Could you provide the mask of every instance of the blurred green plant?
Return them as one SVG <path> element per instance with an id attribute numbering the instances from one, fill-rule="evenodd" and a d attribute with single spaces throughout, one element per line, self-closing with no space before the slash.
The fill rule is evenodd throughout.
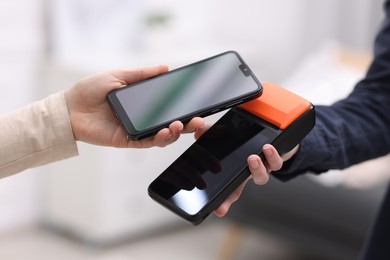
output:
<path id="1" fill-rule="evenodd" d="M 168 12 L 164 11 L 156 11 L 146 15 L 145 19 L 145 23 L 147 27 L 152 28 L 156 28 L 167 27 L 172 17 Z"/>

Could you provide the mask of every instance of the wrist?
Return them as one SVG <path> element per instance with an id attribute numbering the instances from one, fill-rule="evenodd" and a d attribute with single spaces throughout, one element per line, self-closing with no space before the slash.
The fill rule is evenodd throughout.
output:
<path id="1" fill-rule="evenodd" d="M 68 90 L 64 90 L 63 93 L 65 101 L 67 108 L 69 119 L 70 124 L 73 134 L 75 140 L 78 140 L 78 137 L 76 129 L 77 129 L 76 125 L 77 125 L 75 118 L 74 120 L 74 115 L 73 110 L 74 112 L 73 106 L 74 108 L 72 101 L 72 96 L 71 89 L 66 89 Z"/>

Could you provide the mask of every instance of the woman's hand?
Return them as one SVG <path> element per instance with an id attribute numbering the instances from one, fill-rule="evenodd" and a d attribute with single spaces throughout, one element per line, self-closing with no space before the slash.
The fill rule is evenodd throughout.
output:
<path id="1" fill-rule="evenodd" d="M 181 133 L 188 133 L 193 132 L 203 127 L 204 123 L 203 118 L 193 118 L 189 123 L 184 126 L 181 122 L 177 121 L 170 124 L 169 127 L 161 130 L 154 136 L 137 141 L 129 140 L 126 134 L 117 121 L 114 114 L 106 100 L 107 94 L 111 91 L 126 85 L 133 83 L 164 73 L 168 71 L 168 67 L 164 65 L 128 70 L 114 70 L 98 74 L 84 78 L 79 81 L 71 88 L 64 92 L 65 98 L 68 108 L 71 123 L 75 139 L 81 141 L 97 145 L 130 148 L 146 148 L 154 146 L 163 147 L 175 141 L 179 138 Z"/>

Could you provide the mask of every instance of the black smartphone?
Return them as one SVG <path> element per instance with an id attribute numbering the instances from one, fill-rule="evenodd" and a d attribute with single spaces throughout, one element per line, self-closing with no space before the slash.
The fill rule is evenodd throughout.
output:
<path id="1" fill-rule="evenodd" d="M 314 106 L 307 107 L 298 118 L 297 118 L 284 129 L 279 128 L 265 120 L 245 110 L 238 108 L 232 108 L 165 170 L 149 185 L 148 190 L 149 196 L 162 205 L 193 224 L 198 225 L 212 212 L 244 181 L 249 177 L 250 173 L 247 163 L 248 155 L 257 154 L 264 159 L 261 149 L 264 144 L 271 143 L 281 155 L 293 149 L 314 126 L 315 119 Z"/>
<path id="2" fill-rule="evenodd" d="M 217 55 L 148 79 L 118 89 L 109 93 L 107 97 L 109 103 L 116 116 L 129 137 L 134 140 L 141 139 L 153 135 L 174 121 L 179 120 L 185 123 L 195 116 L 206 116 L 223 110 L 257 97 L 262 93 L 262 85 L 239 54 L 234 51 L 229 51 Z"/>
<path id="3" fill-rule="evenodd" d="M 148 193 L 153 199 L 195 225 L 201 222 L 240 184 L 249 176 L 249 171 L 244 171 L 247 167 L 247 157 L 252 154 L 259 154 L 263 145 L 271 142 L 278 136 L 278 130 L 270 126 L 262 124 L 259 120 L 253 120 L 253 116 L 246 112 L 236 109 L 231 109 L 192 145 L 159 176 L 148 186 Z"/>

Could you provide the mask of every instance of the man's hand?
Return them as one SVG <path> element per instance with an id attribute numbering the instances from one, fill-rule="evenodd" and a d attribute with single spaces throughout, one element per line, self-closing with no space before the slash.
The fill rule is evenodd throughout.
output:
<path id="1" fill-rule="evenodd" d="M 272 171 L 276 171 L 281 169 L 283 165 L 283 162 L 289 160 L 298 150 L 299 146 L 297 146 L 292 150 L 282 156 L 280 156 L 275 148 L 271 144 L 267 144 L 262 147 L 262 150 L 266 160 L 265 164 L 258 155 L 250 155 L 247 160 L 251 175 L 248 179 L 237 188 L 214 212 L 217 216 L 221 217 L 226 214 L 233 203 L 238 200 L 247 182 L 251 179 L 258 185 L 263 185 L 267 183 L 269 179 L 269 173 Z"/>

